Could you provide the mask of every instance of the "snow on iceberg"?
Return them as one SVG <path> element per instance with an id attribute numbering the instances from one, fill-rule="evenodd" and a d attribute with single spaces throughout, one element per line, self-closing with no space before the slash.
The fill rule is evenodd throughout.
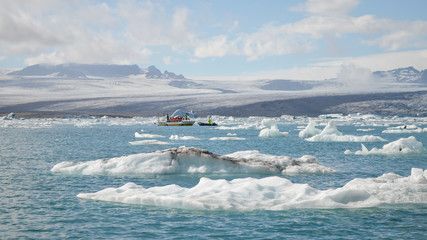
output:
<path id="1" fill-rule="evenodd" d="M 304 139 L 312 142 L 379 142 L 386 141 L 386 140 L 378 136 L 368 135 L 359 136 L 351 135 L 343 135 L 337 128 L 334 122 L 333 121 L 329 121 L 327 125 L 320 133 L 316 135 L 309 138 Z"/>
<path id="2" fill-rule="evenodd" d="M 309 117 L 309 122 L 305 129 L 301 130 L 299 134 L 299 137 L 302 138 L 309 138 L 316 135 L 320 133 L 322 131 L 319 129 L 315 128 L 316 124 L 316 122 L 310 118 Z"/>
<path id="3" fill-rule="evenodd" d="M 393 142 L 387 143 L 389 144 L 384 145 L 382 149 L 375 148 L 368 150 L 362 143 L 362 150 L 358 150 L 354 153 L 349 150 L 345 150 L 345 154 L 368 155 L 372 154 L 379 155 L 417 155 L 426 153 L 426 150 L 421 142 L 417 141 L 415 137 L 411 136 L 407 138 L 402 138 Z"/>
<path id="4" fill-rule="evenodd" d="M 287 179 L 275 176 L 260 179 L 250 178 L 244 178 L 228 181 L 223 179 L 215 180 L 203 177 L 195 187 L 185 188 L 174 184 L 160 187 L 145 188 L 133 183 L 128 183 L 118 188 L 109 188 L 93 193 L 81 193 L 76 196 L 79 198 L 132 204 L 202 210 L 241 210 L 245 211 L 260 210 L 284 210 L 292 208 L 319 208 L 324 209 L 372 207 L 389 203 L 397 204 L 408 203 L 427 203 L 427 172 L 420 169 L 412 169 L 410 177 L 404 177 L 391 173 L 376 178 L 354 179 L 341 188 L 325 190 L 318 190 L 306 184 L 293 183 Z"/>
<path id="5" fill-rule="evenodd" d="M 128 174 L 132 175 L 143 174 L 160 174 L 183 173 L 263 173 L 267 174 L 288 173 L 327 173 L 334 172 L 334 170 L 318 164 L 318 160 L 314 157 L 310 156 L 303 156 L 301 159 L 284 156 L 277 156 L 259 153 L 258 151 L 242 152 L 238 152 L 228 155 L 218 155 L 203 149 L 191 147 L 180 147 L 165 150 L 146 153 L 135 154 L 121 157 L 83 162 L 69 162 L 67 161 L 56 164 L 51 170 L 52 172 L 72 174 L 81 174 L 85 175 L 96 174 Z"/>

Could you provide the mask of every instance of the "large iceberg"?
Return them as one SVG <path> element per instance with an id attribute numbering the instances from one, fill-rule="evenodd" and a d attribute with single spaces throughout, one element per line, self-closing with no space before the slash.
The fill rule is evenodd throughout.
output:
<path id="1" fill-rule="evenodd" d="M 52 172 L 59 173 L 88 175 L 93 174 L 118 174 L 122 175 L 155 174 L 188 173 L 253 173 L 274 174 L 281 173 L 285 174 L 306 173 L 330 173 L 335 171 L 319 164 L 317 158 L 307 155 L 300 158 L 293 158 L 285 156 L 262 154 L 255 150 L 239 152 L 227 155 L 218 155 L 203 149 L 191 147 L 180 147 L 165 150 L 146 153 L 135 154 L 121 157 L 83 162 L 69 162 L 67 161 L 56 164 L 51 170 Z"/>
<path id="2" fill-rule="evenodd" d="M 349 208 L 372 207 L 384 204 L 427 203 L 427 171 L 413 168 L 410 177 L 403 177 L 393 173 L 385 174 L 377 178 L 354 179 L 341 188 L 324 190 L 318 190 L 306 184 L 293 183 L 287 179 L 275 176 L 260 179 L 250 178 L 244 178 L 228 181 L 223 179 L 215 180 L 203 177 L 195 187 L 185 188 L 174 184 L 160 187 L 145 188 L 134 183 L 129 183 L 117 188 L 109 188 L 93 193 L 81 193 L 77 195 L 78 198 L 131 204 L 177 208 L 207 210 L 241 210 L 245 211 L 260 210 L 283 210 L 291 208 L 319 208 L 323 209 L 338 208 Z"/>
<path id="3" fill-rule="evenodd" d="M 389 144 L 384 145 L 382 149 L 374 148 L 368 150 L 365 145 L 361 144 L 362 146 L 362 150 L 358 150 L 354 153 L 349 150 L 345 150 L 345 154 L 370 155 L 370 154 L 383 155 L 414 155 L 425 154 L 426 150 L 421 142 L 417 141 L 415 137 L 411 136 L 407 138 L 402 138 L 393 142 L 387 143 Z"/>
<path id="4" fill-rule="evenodd" d="M 380 142 L 387 141 L 383 138 L 378 136 L 368 135 L 359 136 L 351 135 L 343 135 L 337 128 L 334 122 L 333 121 L 329 121 L 327 125 L 320 133 L 311 137 L 305 139 L 305 140 L 313 142 Z"/>

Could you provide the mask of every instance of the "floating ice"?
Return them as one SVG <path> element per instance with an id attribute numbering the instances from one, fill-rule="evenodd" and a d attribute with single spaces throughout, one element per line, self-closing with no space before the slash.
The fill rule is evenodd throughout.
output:
<path id="1" fill-rule="evenodd" d="M 333 121 L 329 121 L 327 125 L 322 131 L 322 132 L 316 135 L 309 138 L 306 138 L 307 141 L 316 142 L 377 142 L 386 141 L 386 140 L 378 136 L 368 135 L 360 136 L 348 135 L 344 135 L 337 129 L 335 124 Z"/>
<path id="2" fill-rule="evenodd" d="M 50 171 L 71 174 L 82 174 L 86 175 L 93 174 L 159 174 L 182 173 L 282 173 L 286 174 L 303 173 L 330 173 L 335 171 L 319 164 L 315 157 L 309 156 L 304 156 L 300 159 L 274 155 L 262 154 L 257 151 L 252 151 L 238 152 L 228 155 L 217 155 L 202 149 L 190 147 L 180 147 L 159 151 L 136 154 L 120 157 L 108 159 L 102 159 L 85 162 L 62 162 L 55 165 Z"/>
<path id="3" fill-rule="evenodd" d="M 165 136 L 153 134 L 144 134 L 136 132 L 135 133 L 135 138 L 164 138 Z"/>
<path id="4" fill-rule="evenodd" d="M 171 135 L 169 139 L 174 140 L 199 140 L 201 139 L 193 136 L 183 136 L 175 135 Z"/>
<path id="5" fill-rule="evenodd" d="M 162 141 L 154 140 L 143 140 L 141 141 L 133 141 L 129 142 L 129 144 L 134 145 L 169 145 L 172 143 Z"/>
<path id="6" fill-rule="evenodd" d="M 360 128 L 362 129 L 357 129 L 357 131 L 366 132 L 373 131 L 376 129 L 372 128 Z"/>
<path id="7" fill-rule="evenodd" d="M 215 141 L 223 141 L 234 140 L 232 141 L 246 140 L 245 138 L 235 137 L 213 137 L 208 140 Z"/>
<path id="8" fill-rule="evenodd" d="M 389 144 L 384 145 L 382 149 L 372 148 L 374 149 L 368 150 L 362 143 L 362 150 L 358 150 L 354 153 L 349 150 L 345 150 L 345 154 L 349 154 L 366 155 L 372 154 L 381 155 L 415 155 L 422 154 L 426 153 L 426 150 L 421 142 L 417 141 L 415 137 L 411 136 L 407 138 L 402 138 L 393 142 L 387 143 Z"/>
<path id="9" fill-rule="evenodd" d="M 277 126 L 278 125 L 273 125 L 269 128 L 266 128 L 261 130 L 259 134 L 259 137 L 266 138 L 272 138 L 283 137 L 288 136 L 288 132 L 280 132 Z"/>
<path id="10" fill-rule="evenodd" d="M 420 133 L 427 132 L 427 128 L 421 128 L 415 125 L 405 125 L 401 126 L 395 127 L 390 127 L 383 131 L 382 133 Z"/>
<path id="11" fill-rule="evenodd" d="M 385 174 L 377 178 L 354 179 L 341 188 L 326 190 L 320 190 L 313 188 L 307 184 L 301 184 L 293 183 L 287 179 L 276 176 L 259 179 L 251 178 L 234 179 L 230 181 L 224 180 L 212 180 L 208 178 L 201 178 L 198 184 L 191 188 L 186 188 L 175 185 L 147 188 L 129 182 L 120 188 L 109 188 L 93 193 L 81 193 L 76 196 L 79 198 L 133 204 L 189 209 L 212 210 L 241 210 L 245 211 L 258 210 L 283 210 L 291 208 L 319 208 L 323 209 L 340 208 L 350 208 L 371 207 L 386 203 L 400 204 L 405 203 L 427 203 L 427 172 L 420 169 L 412 169 L 411 176 L 403 177 L 393 173 Z"/>
<path id="12" fill-rule="evenodd" d="M 305 129 L 304 128 L 301 132 L 300 130 L 299 137 L 302 138 L 309 138 L 316 135 L 320 133 L 322 131 L 319 129 L 315 128 L 316 124 L 315 121 L 310 118 L 309 117 L 309 122 Z"/>

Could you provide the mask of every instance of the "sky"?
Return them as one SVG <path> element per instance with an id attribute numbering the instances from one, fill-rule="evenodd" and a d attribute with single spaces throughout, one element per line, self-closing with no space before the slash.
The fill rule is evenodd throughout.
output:
<path id="1" fill-rule="evenodd" d="M 390 70 L 396 68 L 412 66 L 420 70 L 427 69 L 427 0 L 325 0 L 289 1 L 277 0 L 262 1 L 248 0 L 201 0 L 197 1 L 183 0 L 158 0 L 154 1 L 136 0 L 111 1 L 91 0 L 3 0 L 0 10 L 0 69 L 22 68 L 34 64 L 90 63 L 117 64 L 136 64 L 143 68 L 153 65 L 163 71 L 167 70 L 194 79 L 277 79 L 318 80 L 337 77 L 343 70 L 356 69 L 367 71 Z"/>

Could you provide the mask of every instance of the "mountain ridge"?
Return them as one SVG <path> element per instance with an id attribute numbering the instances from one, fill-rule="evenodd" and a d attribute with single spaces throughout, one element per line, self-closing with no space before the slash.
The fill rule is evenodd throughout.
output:
<path id="1" fill-rule="evenodd" d="M 28 66 L 20 70 L 10 72 L 6 75 L 13 76 L 18 76 L 22 77 L 27 76 L 54 76 L 70 78 L 87 78 L 92 76 L 97 77 L 113 78 L 116 77 L 127 77 L 133 75 L 144 75 L 148 78 L 159 79 L 187 79 L 182 75 L 178 75 L 172 72 L 165 71 L 163 73 L 153 65 L 142 69 L 137 64 L 129 65 L 105 64 L 88 64 L 68 63 L 66 64 L 60 64 L 56 65 L 46 64 L 37 64 Z"/>

